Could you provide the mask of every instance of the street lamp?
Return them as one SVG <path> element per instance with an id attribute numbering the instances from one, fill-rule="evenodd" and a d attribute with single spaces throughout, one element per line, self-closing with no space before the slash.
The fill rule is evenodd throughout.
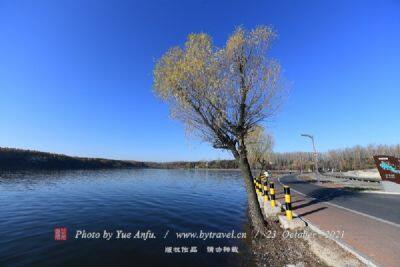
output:
<path id="1" fill-rule="evenodd" d="M 318 158 L 315 146 L 314 139 L 313 135 L 307 134 L 301 134 L 301 136 L 306 137 L 311 139 L 313 147 L 314 155 L 315 172 L 316 174 L 317 183 L 320 183 L 320 180 L 318 168 Z"/>

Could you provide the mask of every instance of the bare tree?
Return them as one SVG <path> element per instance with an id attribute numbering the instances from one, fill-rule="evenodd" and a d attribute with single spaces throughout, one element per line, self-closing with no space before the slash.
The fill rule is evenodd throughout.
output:
<path id="1" fill-rule="evenodd" d="M 237 161 L 243 174 L 248 195 L 249 214 L 256 234 L 264 232 L 264 222 L 258 204 L 252 181 L 252 175 L 247 156 L 246 137 L 260 122 L 275 114 L 279 105 L 282 88 L 280 81 L 280 65 L 266 55 L 275 34 L 270 27 L 261 26 L 249 31 L 239 28 L 229 37 L 224 47 L 218 48 L 213 45 L 211 37 L 203 33 L 189 35 L 184 47 L 173 47 L 162 56 L 157 63 L 154 70 L 154 86 L 156 94 L 170 105 L 171 112 L 174 117 L 184 122 L 188 130 L 197 134 L 204 140 L 212 144 L 214 148 L 229 150 Z"/>
<path id="2" fill-rule="evenodd" d="M 248 134 L 245 142 L 247 147 L 248 153 L 248 157 L 250 164 L 253 168 L 260 168 L 261 170 L 265 169 L 271 160 L 271 156 L 274 143 L 273 136 L 265 132 L 265 129 L 261 126 L 255 126 L 253 131 Z"/>
<path id="3" fill-rule="evenodd" d="M 320 154 L 321 167 L 326 170 L 343 171 L 375 168 L 375 163 L 373 159 L 373 155 L 389 155 L 397 157 L 400 157 L 400 145 L 370 145 L 363 147 L 358 145 L 358 146 L 342 149 L 331 150 Z M 273 168 L 278 169 L 307 170 L 312 169 L 313 165 L 312 163 L 313 159 L 312 153 L 300 152 L 292 152 L 288 153 L 275 153 L 271 154 L 272 161 L 275 163 Z"/>

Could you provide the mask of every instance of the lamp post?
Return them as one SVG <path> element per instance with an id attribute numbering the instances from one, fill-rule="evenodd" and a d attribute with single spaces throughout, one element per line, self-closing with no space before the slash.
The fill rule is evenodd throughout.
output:
<path id="1" fill-rule="evenodd" d="M 318 157 L 315 146 L 314 139 L 313 135 L 307 134 L 301 134 L 301 136 L 306 137 L 311 139 L 313 147 L 314 155 L 315 172 L 316 174 L 317 183 L 320 183 L 320 180 L 318 168 Z"/>

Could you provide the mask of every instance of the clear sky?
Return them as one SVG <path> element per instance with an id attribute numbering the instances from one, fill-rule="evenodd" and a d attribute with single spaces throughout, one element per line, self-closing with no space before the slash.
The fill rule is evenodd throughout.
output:
<path id="1" fill-rule="evenodd" d="M 222 46 L 231 32 L 239 25 L 249 28 L 262 24 L 273 25 L 279 36 L 272 48 L 271 54 L 282 64 L 285 79 L 291 83 L 291 93 L 279 115 L 267 124 L 276 141 L 275 151 L 309 151 L 312 145 L 299 135 L 304 132 L 316 135 L 317 148 L 322 151 L 356 145 L 400 143 L 400 2 L 395 0 L 357 1 L 290 1 L 165 1 L 111 1 L 87 0 L 45 1 L 2 0 L 0 4 L 0 146 L 36 149 L 73 155 L 142 160 L 199 160 L 227 158 L 228 154 L 212 149 L 209 145 L 186 138 L 182 124 L 169 118 L 168 107 L 152 94 L 152 71 L 155 61 L 171 46 L 183 44 L 188 33 L 202 31 L 211 35 L 217 45 Z"/>

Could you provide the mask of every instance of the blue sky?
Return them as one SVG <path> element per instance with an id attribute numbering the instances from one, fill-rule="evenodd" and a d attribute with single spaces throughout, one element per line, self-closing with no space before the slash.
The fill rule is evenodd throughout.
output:
<path id="1" fill-rule="evenodd" d="M 0 146 L 27 148 L 76 155 L 126 159 L 167 161 L 172 160 L 197 160 L 229 158 L 229 154 L 213 149 L 207 144 L 186 138 L 182 124 L 169 118 L 168 107 L 152 94 L 152 71 L 155 61 L 171 46 L 183 44 L 188 33 L 202 31 L 211 35 L 217 45 L 222 46 L 231 32 L 239 25 L 249 28 L 262 24 L 273 25 L 279 36 L 271 49 L 271 55 L 280 61 L 284 71 L 284 78 L 291 83 L 291 93 L 279 115 L 266 124 L 276 139 L 275 151 L 309 151 L 311 146 L 299 133 L 306 132 L 316 135 L 317 148 L 322 151 L 356 145 L 400 143 L 400 1 L 394 1 L 235 1 L 97 1 L 10 1 L 0 1 Z"/>

